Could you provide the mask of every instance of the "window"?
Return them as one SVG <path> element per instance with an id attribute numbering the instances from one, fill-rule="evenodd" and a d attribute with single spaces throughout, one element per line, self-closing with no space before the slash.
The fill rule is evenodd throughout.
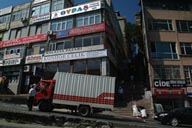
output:
<path id="1" fill-rule="evenodd" d="M 94 34 L 92 35 L 91 35 L 87 36 L 89 35 L 84 36 L 80 36 L 75 38 L 75 47 L 83 47 L 88 46 L 99 45 L 101 43 L 101 39 L 100 34 Z"/>
<path id="2" fill-rule="evenodd" d="M 176 21 L 177 31 L 180 32 L 192 32 L 192 21 Z"/>
<path id="3" fill-rule="evenodd" d="M 24 48 L 21 46 L 16 46 L 14 47 L 10 47 L 6 48 L 5 53 L 5 55 L 9 55 L 12 54 L 23 56 L 24 54 Z"/>
<path id="4" fill-rule="evenodd" d="M 68 18 L 68 19 L 57 20 L 52 22 L 51 26 L 51 30 L 53 31 L 57 31 L 71 29 L 73 26 L 73 22 L 72 18 Z"/>
<path id="5" fill-rule="evenodd" d="M 157 79 L 181 79 L 180 72 L 180 67 L 178 66 L 164 66 L 156 65 L 152 68 L 154 68 L 154 78 Z"/>
<path id="6" fill-rule="evenodd" d="M 2 49 L 0 49 L 0 59 L 3 60 L 4 52 L 4 50 Z"/>
<path id="7" fill-rule="evenodd" d="M 100 73 L 101 67 L 100 69 L 101 59 L 91 59 L 87 61 L 87 74 L 98 75 L 102 74 Z"/>
<path id="8" fill-rule="evenodd" d="M 151 57 L 154 59 L 178 59 L 178 56 L 176 50 L 176 44 L 172 42 L 151 42 Z"/>
<path id="9" fill-rule="evenodd" d="M 11 15 L 3 15 L 5 16 L 1 16 L 0 19 L 0 24 L 7 23 L 11 22 L 10 21 L 10 19 Z"/>
<path id="10" fill-rule="evenodd" d="M 85 26 L 94 24 L 101 23 L 101 15 L 98 13 L 90 13 L 88 14 L 78 15 L 76 19 L 76 27 Z"/>
<path id="11" fill-rule="evenodd" d="M 180 43 L 181 53 L 181 54 L 188 55 L 192 55 L 192 43 Z"/>
<path id="12" fill-rule="evenodd" d="M 29 35 L 32 36 L 38 34 L 47 33 L 48 31 L 48 23 L 43 23 L 45 24 L 38 25 L 34 25 L 30 26 L 30 28 Z"/>
<path id="13" fill-rule="evenodd" d="M 170 20 L 152 20 L 150 21 L 149 22 L 149 30 L 165 31 L 172 31 L 173 29 L 172 25 L 172 21 Z"/>
<path id="14" fill-rule="evenodd" d="M 184 66 L 184 72 L 186 84 L 191 84 L 192 82 L 192 66 Z"/>
<path id="15" fill-rule="evenodd" d="M 67 62 L 62 62 L 58 64 L 58 71 L 61 72 L 70 72 L 70 62 L 69 61 Z"/>
<path id="16" fill-rule="evenodd" d="M 35 7 L 33 7 L 32 11 L 32 13 L 33 11 L 32 16 L 37 16 L 45 14 L 49 14 L 50 4 L 48 3 L 46 4 Z"/>
<path id="17" fill-rule="evenodd" d="M 23 37 L 27 37 L 28 36 L 27 27 L 22 27 L 24 28 L 19 28 L 11 30 L 10 39 L 14 39 Z"/>
<path id="18" fill-rule="evenodd" d="M 32 55 L 43 54 L 45 51 L 45 43 L 40 42 L 42 43 L 33 44 L 31 47 L 27 48 L 27 52 L 26 50 L 27 56 Z"/>
<path id="19" fill-rule="evenodd" d="M 14 12 L 13 12 L 12 16 L 12 20 L 10 21 L 17 21 L 22 19 L 20 18 L 27 18 L 29 13 L 29 9 L 27 8 L 28 9 L 24 9 Z"/>
<path id="20" fill-rule="evenodd" d="M 74 68 L 73 72 L 76 73 L 86 74 L 86 61 L 84 60 L 77 60 L 79 61 L 74 61 L 73 65 L 74 63 Z"/>
<path id="21" fill-rule="evenodd" d="M 52 41 L 49 45 L 49 51 L 52 51 L 59 50 L 72 48 L 72 43 L 71 39 L 63 39 L 65 40 L 56 41 Z"/>
<path id="22" fill-rule="evenodd" d="M 56 11 L 59 10 L 64 9 L 65 1 L 66 0 L 53 0 L 52 5 L 52 11 Z"/>

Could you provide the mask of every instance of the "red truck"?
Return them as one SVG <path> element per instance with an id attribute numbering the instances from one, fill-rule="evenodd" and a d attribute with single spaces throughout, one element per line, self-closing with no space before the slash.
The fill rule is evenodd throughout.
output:
<path id="1" fill-rule="evenodd" d="M 41 80 L 39 86 L 36 87 L 37 93 L 35 97 L 35 105 L 39 105 L 39 110 L 44 111 L 51 111 L 55 108 L 64 108 L 76 111 L 77 112 L 82 116 L 87 116 L 94 113 L 99 112 L 106 110 L 113 110 L 114 103 L 115 83 L 115 77 L 102 76 L 92 75 L 88 75 L 71 73 L 57 72 L 54 77 L 53 80 Z"/>

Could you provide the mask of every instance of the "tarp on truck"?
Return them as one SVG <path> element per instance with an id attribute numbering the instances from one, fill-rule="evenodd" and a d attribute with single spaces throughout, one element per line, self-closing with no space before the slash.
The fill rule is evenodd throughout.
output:
<path id="1" fill-rule="evenodd" d="M 92 107 L 104 108 L 113 110 L 114 103 L 115 83 L 115 77 L 102 76 L 90 75 L 79 74 L 71 73 L 57 72 L 54 77 L 54 80 L 56 80 L 55 86 L 53 99 L 53 103 L 63 104 L 74 105 L 86 104 L 91 106 Z"/>

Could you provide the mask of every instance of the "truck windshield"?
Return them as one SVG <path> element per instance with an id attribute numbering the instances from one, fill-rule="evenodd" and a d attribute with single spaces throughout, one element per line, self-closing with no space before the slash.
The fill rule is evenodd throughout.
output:
<path id="1" fill-rule="evenodd" d="M 43 91 L 49 89 L 49 87 L 50 83 L 48 82 L 43 81 L 39 82 L 39 83 L 35 88 L 36 92 Z"/>

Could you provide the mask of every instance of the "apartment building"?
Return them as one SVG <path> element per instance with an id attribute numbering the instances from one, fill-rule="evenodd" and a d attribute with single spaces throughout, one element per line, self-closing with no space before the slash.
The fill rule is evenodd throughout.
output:
<path id="1" fill-rule="evenodd" d="M 54 75 L 57 71 L 64 72 L 98 75 L 111 76 L 116 76 L 118 81 L 119 70 L 118 66 L 125 57 L 125 51 L 123 50 L 124 43 L 121 29 L 112 5 L 112 1 L 98 0 L 77 5 L 76 6 L 72 0 L 34 0 L 34 1 L 13 7 L 9 7 L 1 10 L 0 17 L 0 54 L 0 75 L 9 77 L 9 89 L 15 94 L 27 93 L 30 84 L 37 82 L 41 79 L 52 79 Z"/>
<path id="2" fill-rule="evenodd" d="M 161 103 L 166 110 L 179 107 L 188 106 L 192 103 L 191 97 L 192 91 L 192 29 L 192 0 L 141 0 L 142 16 L 142 26 L 144 38 L 144 42 L 146 50 L 146 54 L 148 67 L 148 72 L 150 89 L 153 95 L 153 103 Z"/>

